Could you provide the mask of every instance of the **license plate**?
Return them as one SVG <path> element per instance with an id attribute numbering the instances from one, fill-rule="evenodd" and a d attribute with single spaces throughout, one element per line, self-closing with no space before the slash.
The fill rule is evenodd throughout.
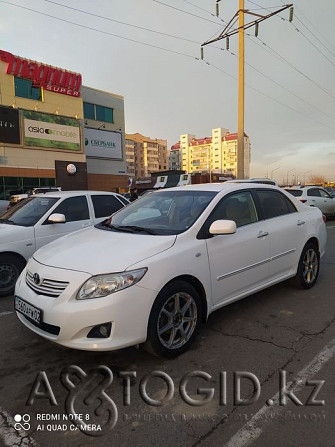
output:
<path id="1" fill-rule="evenodd" d="M 14 306 L 15 310 L 22 314 L 31 320 L 38 324 L 41 324 L 42 320 L 42 310 L 37 308 L 34 306 L 28 303 L 22 299 L 16 296 L 15 297 L 14 302 Z"/>

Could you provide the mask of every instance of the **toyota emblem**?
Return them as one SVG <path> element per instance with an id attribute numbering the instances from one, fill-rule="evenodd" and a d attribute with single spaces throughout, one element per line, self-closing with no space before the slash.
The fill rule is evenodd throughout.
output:
<path id="1" fill-rule="evenodd" d="M 33 276 L 33 280 L 36 285 L 40 284 L 40 277 L 38 273 L 35 273 Z"/>

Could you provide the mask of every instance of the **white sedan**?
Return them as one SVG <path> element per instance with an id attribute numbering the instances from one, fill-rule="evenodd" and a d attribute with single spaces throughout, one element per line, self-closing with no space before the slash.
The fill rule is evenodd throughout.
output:
<path id="1" fill-rule="evenodd" d="M 201 324 L 216 309 L 292 277 L 301 288 L 311 288 L 317 280 L 320 266 L 320 258 L 324 253 L 326 241 L 326 229 L 322 214 L 319 209 L 302 204 L 289 194 L 275 186 L 243 183 L 227 183 L 186 186 L 157 191 L 127 206 L 102 223 L 64 237 L 38 250 L 29 261 L 16 284 L 15 295 L 15 308 L 19 319 L 28 328 L 47 339 L 74 349 L 106 351 L 144 343 L 146 348 L 155 354 L 170 357 L 180 354 L 188 348 Z"/>

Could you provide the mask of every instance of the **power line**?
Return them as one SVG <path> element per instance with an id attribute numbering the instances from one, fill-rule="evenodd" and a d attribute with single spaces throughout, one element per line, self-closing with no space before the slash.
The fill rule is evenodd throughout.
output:
<path id="1" fill-rule="evenodd" d="M 103 34 L 111 36 L 139 44 L 154 48 L 159 49 L 163 51 L 180 55 L 194 59 L 198 59 L 194 56 L 191 56 L 187 54 L 172 50 L 162 47 L 133 39 L 122 36 L 112 33 L 98 29 L 88 26 L 74 22 L 45 13 L 26 7 L 9 2 L 4 0 L 0 0 L 0 2 L 23 9 L 36 13 L 41 15 L 73 25 L 82 28 L 97 32 Z"/>
<path id="2" fill-rule="evenodd" d="M 199 57 L 195 57 L 185 53 L 179 52 L 165 48 L 132 39 L 117 35 L 112 33 L 74 22 L 45 13 L 26 7 L 9 2 L 4 0 L 0 0 L 0 2 L 6 4 L 26 10 L 57 20 L 76 26 L 110 36 L 126 40 L 135 43 L 147 46 L 171 53 L 175 54 L 200 61 Z M 262 92 L 248 84 L 246 84 L 249 88 L 255 91 L 265 97 L 309 119 L 328 129 L 335 130 L 324 124 L 308 116 L 268 95 Z M 208 66 L 210 66 L 224 74 L 232 79 L 237 80 L 237 78 L 218 67 L 214 65 L 207 61 L 202 61 Z"/>
<path id="3" fill-rule="evenodd" d="M 213 23 L 220 26 L 216 21 L 213 21 L 197 15 L 181 9 L 175 7 L 167 4 L 158 0 L 153 0 L 154 2 L 178 11 L 183 13 L 197 18 L 208 22 Z"/>
<path id="4" fill-rule="evenodd" d="M 262 43 L 260 44 L 251 39 L 252 40 L 250 41 L 259 46 L 274 56 L 278 59 L 290 66 L 290 67 L 308 80 L 320 89 L 329 96 L 335 100 L 335 96 L 327 90 L 322 86 L 308 76 L 296 67 L 290 62 L 282 56 L 279 53 L 258 37 L 256 38 Z M 248 34 L 246 34 L 250 37 L 254 37 L 252 35 Z"/>
<path id="5" fill-rule="evenodd" d="M 259 70 L 248 62 L 245 62 L 247 66 L 251 68 L 259 74 L 272 82 L 290 94 L 306 104 L 324 115 L 330 119 L 335 121 L 335 117 L 333 117 L 323 111 L 323 110 L 319 109 L 315 106 L 299 96 L 278 82 L 273 79 L 269 76 Z M 231 51 L 227 50 L 229 53 L 235 57 L 237 57 L 237 55 Z"/>
<path id="6" fill-rule="evenodd" d="M 157 34 L 177 39 L 186 41 L 192 43 L 199 44 L 199 42 L 181 37 L 165 33 L 155 30 L 139 26 L 125 22 L 114 19 L 96 14 L 91 12 L 68 6 L 51 0 L 42 0 L 48 3 L 54 4 L 62 7 L 91 16 L 95 17 L 120 24 L 138 29 Z"/>
<path id="7" fill-rule="evenodd" d="M 209 14 L 214 17 L 218 17 L 215 14 L 195 4 L 187 0 L 182 0 L 185 2 Z M 222 21 L 224 24 L 225 22 L 225 21 L 219 17 L 217 18 Z"/>

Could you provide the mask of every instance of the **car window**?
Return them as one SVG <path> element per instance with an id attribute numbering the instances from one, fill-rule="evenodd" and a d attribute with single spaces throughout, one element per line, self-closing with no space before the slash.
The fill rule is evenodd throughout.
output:
<path id="1" fill-rule="evenodd" d="M 59 200 L 59 198 L 43 197 L 39 197 L 33 196 L 23 200 L 14 207 L 11 208 L 5 213 L 1 216 L 0 223 L 5 223 L 23 226 L 33 226 L 42 218 L 44 214 L 48 212 L 51 207 Z"/>
<path id="2" fill-rule="evenodd" d="M 285 189 L 287 192 L 296 197 L 298 197 L 302 196 L 303 190 L 301 189 L 297 190 L 299 189 Z"/>
<path id="3" fill-rule="evenodd" d="M 120 195 L 117 197 L 117 198 L 122 201 L 122 202 L 124 205 L 128 205 L 129 203 L 129 201 L 124 197 Z"/>
<path id="4" fill-rule="evenodd" d="M 93 195 L 91 196 L 93 204 L 94 209 L 95 217 L 98 218 L 109 216 L 117 211 L 123 207 L 122 203 L 113 195 L 104 195 Z"/>
<path id="5" fill-rule="evenodd" d="M 313 189 L 308 189 L 307 192 L 307 196 L 311 196 L 320 197 L 320 190 L 317 188 L 311 188 Z"/>
<path id="6" fill-rule="evenodd" d="M 222 199 L 213 211 L 205 224 L 206 228 L 209 228 L 212 223 L 217 220 L 231 220 L 235 221 L 237 227 L 239 227 L 250 224 L 254 222 L 258 221 L 257 211 L 251 194 L 249 191 L 242 191 L 237 193 L 232 194 Z"/>
<path id="7" fill-rule="evenodd" d="M 321 189 L 319 189 L 320 196 L 326 198 L 331 198 L 329 194 L 325 190 Z"/>
<path id="8" fill-rule="evenodd" d="M 77 196 L 73 197 L 67 198 L 61 202 L 53 212 L 53 213 L 57 213 L 64 214 L 67 222 L 69 222 L 90 219 L 88 205 L 86 196 Z"/>
<path id="9" fill-rule="evenodd" d="M 279 191 L 267 190 L 257 190 L 256 193 L 259 198 L 262 211 L 264 218 L 267 219 L 295 212 L 297 212 L 297 210 L 291 201 Z"/>

